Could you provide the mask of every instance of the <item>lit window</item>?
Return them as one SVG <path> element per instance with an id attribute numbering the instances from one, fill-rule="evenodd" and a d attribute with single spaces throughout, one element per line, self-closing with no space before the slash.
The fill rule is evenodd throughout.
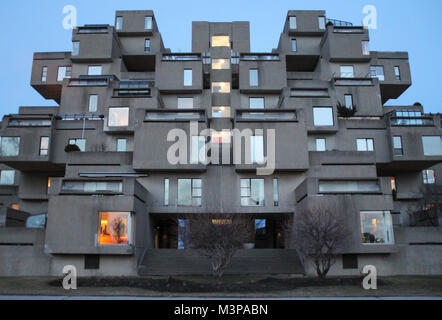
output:
<path id="1" fill-rule="evenodd" d="M 240 179 L 240 189 L 241 206 L 264 206 L 265 204 L 264 181 L 264 179 Z"/>
<path id="2" fill-rule="evenodd" d="M 427 156 L 441 156 L 442 154 L 442 143 L 441 136 L 422 136 L 422 140 L 424 155 Z"/>
<path id="3" fill-rule="evenodd" d="M 333 118 L 333 111 L 331 107 L 314 107 L 313 109 L 314 125 L 317 126 L 333 126 L 334 123 Z"/>
<path id="4" fill-rule="evenodd" d="M 15 181 L 15 171 L 13 170 L 1 170 L 0 173 L 0 185 L 13 185 Z"/>
<path id="5" fill-rule="evenodd" d="M 206 152 L 205 145 L 205 136 L 192 136 L 191 145 L 191 163 L 195 164 L 202 163 L 205 161 Z"/>
<path id="6" fill-rule="evenodd" d="M 324 30 L 326 26 L 326 21 L 325 17 L 321 16 L 322 17 L 318 17 L 318 19 L 319 29 Z"/>
<path id="7" fill-rule="evenodd" d="M 297 21 L 296 16 L 290 16 L 289 19 L 289 28 L 292 29 L 296 29 L 297 27 Z"/>
<path id="8" fill-rule="evenodd" d="M 192 109 L 194 105 L 194 99 L 190 97 L 179 97 L 177 101 L 177 105 L 178 109 Z"/>
<path id="9" fill-rule="evenodd" d="M 394 69 L 395 76 L 395 80 L 400 81 L 401 79 L 400 71 L 400 67 L 399 66 L 395 66 Z"/>
<path id="10" fill-rule="evenodd" d="M 98 103 L 98 95 L 90 95 L 89 98 L 89 112 L 95 112 L 97 111 Z"/>
<path id="11" fill-rule="evenodd" d="M 117 152 L 126 152 L 127 146 L 127 140 L 125 139 L 117 139 Z"/>
<path id="12" fill-rule="evenodd" d="M 81 152 L 85 152 L 86 144 L 86 139 L 69 139 L 69 142 L 67 142 L 71 145 L 77 145 L 79 148 Z"/>
<path id="13" fill-rule="evenodd" d="M 178 205 L 183 206 L 201 206 L 202 192 L 202 179 L 178 179 Z"/>
<path id="14" fill-rule="evenodd" d="M 291 50 L 294 52 L 298 51 L 297 50 L 297 41 L 296 39 L 292 39 L 291 42 Z"/>
<path id="15" fill-rule="evenodd" d="M 192 86 L 192 69 L 185 69 L 184 72 L 184 86 Z"/>
<path id="16" fill-rule="evenodd" d="M 320 193 L 342 193 L 373 192 L 379 192 L 379 186 L 377 181 L 320 181 L 318 189 Z"/>
<path id="17" fill-rule="evenodd" d="M 361 226 L 362 236 L 362 243 L 367 244 L 393 244 L 394 242 L 393 229 L 391 215 L 389 211 L 368 211 L 360 213 Z"/>
<path id="18" fill-rule="evenodd" d="M 152 23 L 153 19 L 152 16 L 146 16 L 145 19 L 144 29 L 147 30 L 151 30 L 152 28 Z"/>
<path id="19" fill-rule="evenodd" d="M 15 203 L 16 204 L 12 204 L 11 203 L 10 208 L 18 211 L 20 207 L 19 204 Z"/>
<path id="20" fill-rule="evenodd" d="M 351 94 L 347 94 L 344 96 L 345 102 L 345 104 L 346 108 L 351 109 L 353 109 L 353 101 L 352 96 Z"/>
<path id="21" fill-rule="evenodd" d="M 273 178 L 273 196 L 274 206 L 279 206 L 279 201 L 278 184 L 278 180 L 277 178 Z"/>
<path id="22" fill-rule="evenodd" d="M 41 137 L 40 142 L 40 146 L 39 155 L 42 156 L 46 156 L 48 155 L 49 145 L 49 137 Z"/>
<path id="23" fill-rule="evenodd" d="M 42 76 L 41 80 L 42 82 L 46 82 L 47 80 L 48 67 L 46 66 L 45 65 L 42 69 Z"/>
<path id="24" fill-rule="evenodd" d="M 326 151 L 326 139 L 324 138 L 317 138 L 316 141 L 316 151 Z"/>
<path id="25" fill-rule="evenodd" d="M 212 117 L 217 118 L 226 118 L 230 117 L 231 113 L 231 108 L 228 106 L 215 106 L 217 107 L 212 107 Z"/>
<path id="26" fill-rule="evenodd" d="M 116 24 L 116 30 L 122 30 L 123 22 L 123 17 L 116 17 L 116 21 L 115 26 Z"/>
<path id="27" fill-rule="evenodd" d="M 230 93 L 230 83 L 228 82 L 212 82 L 212 93 Z"/>
<path id="28" fill-rule="evenodd" d="M 125 107 L 126 108 L 109 108 L 109 113 L 108 126 L 111 127 L 119 127 L 128 126 L 129 122 L 129 108 Z"/>
<path id="29" fill-rule="evenodd" d="M 401 136 L 393 136 L 393 146 L 394 156 L 401 156 L 404 154 L 403 151 Z"/>
<path id="30" fill-rule="evenodd" d="M 251 162 L 254 163 L 263 163 L 264 161 L 264 137 L 262 136 L 252 136 L 250 137 L 251 149 Z"/>
<path id="31" fill-rule="evenodd" d="M 47 184 L 47 189 L 48 193 L 51 187 L 52 178 L 50 177 L 48 177 Z"/>
<path id="32" fill-rule="evenodd" d="M 131 243 L 131 236 L 132 232 L 131 227 L 131 216 L 130 212 L 100 212 L 99 217 L 98 244 L 101 245 L 127 245 Z"/>
<path id="33" fill-rule="evenodd" d="M 354 67 L 352 66 L 340 66 L 340 74 L 341 78 L 353 78 L 354 76 Z"/>
<path id="34" fill-rule="evenodd" d="M 76 56 L 79 55 L 80 46 L 80 42 L 79 41 L 76 41 L 72 42 L 72 56 Z"/>
<path id="35" fill-rule="evenodd" d="M 252 86 L 258 86 L 258 69 L 250 69 L 249 72 L 249 85 Z"/>
<path id="36" fill-rule="evenodd" d="M 391 188 L 394 193 L 396 190 L 396 179 L 395 177 L 391 177 L 390 180 L 391 184 Z"/>
<path id="37" fill-rule="evenodd" d="M 228 36 L 212 36 L 212 47 L 230 47 L 230 37 Z"/>
<path id="38" fill-rule="evenodd" d="M 217 70 L 226 69 L 230 69 L 230 60 L 228 59 L 212 59 L 212 69 Z"/>
<path id="39" fill-rule="evenodd" d="M 374 139 L 370 138 L 359 138 L 361 139 L 356 139 L 357 145 L 357 151 L 374 151 Z"/>
<path id="40" fill-rule="evenodd" d="M 63 81 L 64 78 L 71 78 L 71 73 L 72 67 L 70 66 L 61 66 L 58 68 L 57 81 Z"/>
<path id="41" fill-rule="evenodd" d="M 384 81 L 384 67 L 382 66 L 371 66 L 370 69 L 371 77 L 374 78 L 378 78 L 380 82 L 381 81 Z"/>
<path id="42" fill-rule="evenodd" d="M 167 206 L 169 205 L 169 179 L 167 178 L 165 179 L 164 180 L 164 205 Z"/>
<path id="43" fill-rule="evenodd" d="M 362 41 L 362 54 L 365 55 L 370 55 L 369 42 L 370 41 Z"/>
<path id="44" fill-rule="evenodd" d="M 435 177 L 434 170 L 424 170 L 422 171 L 423 179 L 424 184 L 434 184 L 435 182 Z"/>
<path id="45" fill-rule="evenodd" d="M 88 66 L 88 75 L 102 75 L 102 66 Z"/>
<path id="46" fill-rule="evenodd" d="M 19 155 L 20 147 L 20 137 L 0 137 L 0 156 L 8 157 L 17 156 Z"/>
<path id="47" fill-rule="evenodd" d="M 231 132 L 229 131 L 215 131 L 217 132 L 212 132 L 211 138 L 211 142 L 214 143 L 230 143 L 231 141 Z"/>
<path id="48" fill-rule="evenodd" d="M 146 53 L 150 52 L 150 39 L 145 39 L 144 52 L 148 52 Z"/>

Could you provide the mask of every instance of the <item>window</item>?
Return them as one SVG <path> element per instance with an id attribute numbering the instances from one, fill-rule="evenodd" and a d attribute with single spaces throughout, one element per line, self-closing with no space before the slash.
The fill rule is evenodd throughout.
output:
<path id="1" fill-rule="evenodd" d="M 89 112 L 95 112 L 97 111 L 98 103 L 98 95 L 90 95 L 89 98 Z"/>
<path id="2" fill-rule="evenodd" d="M 273 196 L 274 206 L 279 206 L 279 201 L 278 184 L 278 180 L 277 178 L 273 178 Z"/>
<path id="3" fill-rule="evenodd" d="M 212 36 L 212 47 L 230 47 L 230 37 L 228 36 L 223 36 L 219 35 L 221 36 Z"/>
<path id="4" fill-rule="evenodd" d="M 28 217 L 26 221 L 26 228 L 34 229 L 45 228 L 46 226 L 47 218 L 47 214 L 40 214 L 36 215 L 33 215 Z M 19 208 L 15 209 L 18 210 L 18 209 Z"/>
<path id="5" fill-rule="evenodd" d="M 80 42 L 78 41 L 73 41 L 72 44 L 72 56 L 76 56 L 79 55 L 80 46 Z"/>
<path id="6" fill-rule="evenodd" d="M 212 82 L 212 93 L 230 93 L 230 83 L 228 82 Z"/>
<path id="7" fill-rule="evenodd" d="M 72 68 L 71 66 L 61 66 L 59 67 L 58 68 L 57 81 L 63 81 L 64 78 L 71 78 L 71 74 Z"/>
<path id="8" fill-rule="evenodd" d="M 438 156 L 442 155 L 442 141 L 440 136 L 422 136 L 423 151 L 425 156 Z"/>
<path id="9" fill-rule="evenodd" d="M 394 69 L 395 76 L 395 80 L 400 81 L 401 79 L 400 71 L 400 67 L 399 66 L 395 66 Z"/>
<path id="10" fill-rule="evenodd" d="M 316 138 L 316 151 L 320 151 L 321 152 L 326 151 L 326 139 L 324 138 Z"/>
<path id="11" fill-rule="evenodd" d="M 123 22 L 123 17 L 116 17 L 116 21 L 115 26 L 116 26 L 116 30 L 122 30 Z"/>
<path id="12" fill-rule="evenodd" d="M 264 161 L 264 137 L 262 136 L 251 136 L 250 139 L 251 147 L 250 145 L 251 158 L 251 162 L 254 163 L 263 163 Z"/>
<path id="13" fill-rule="evenodd" d="M 217 118 L 226 118 L 230 117 L 231 113 L 231 108 L 228 106 L 216 106 L 212 107 L 212 117 Z"/>
<path id="14" fill-rule="evenodd" d="M 167 178 L 165 179 L 164 180 L 164 206 L 168 206 L 169 204 L 169 179 Z"/>
<path id="15" fill-rule="evenodd" d="M 149 51 L 150 53 L 150 39 L 145 39 L 144 52 L 148 53 Z"/>
<path id="16" fill-rule="evenodd" d="M 98 243 L 100 245 L 127 245 L 131 243 L 132 226 L 131 225 L 131 216 L 130 212 L 100 212 L 99 215 Z"/>
<path id="17" fill-rule="evenodd" d="M 100 263 L 100 255 L 94 254 L 87 254 L 85 255 L 84 256 L 84 269 L 99 269 Z"/>
<path id="18" fill-rule="evenodd" d="M 46 82 L 47 80 L 48 67 L 46 66 L 45 65 L 42 69 L 42 76 L 41 80 L 42 82 Z"/>
<path id="19" fill-rule="evenodd" d="M 377 181 L 364 181 L 334 180 L 328 181 L 319 181 L 319 189 L 318 187 L 320 193 L 346 193 L 367 192 L 378 192 L 380 189 Z"/>
<path id="20" fill-rule="evenodd" d="M 249 72 L 249 85 L 252 86 L 258 86 L 258 69 L 250 69 Z"/>
<path id="21" fill-rule="evenodd" d="M 125 107 L 121 108 L 109 108 L 109 113 L 108 126 L 111 127 L 121 127 L 128 126 L 129 122 L 129 108 Z"/>
<path id="22" fill-rule="evenodd" d="M 367 244 L 393 244 L 394 242 L 393 229 L 391 215 L 389 211 L 366 211 L 360 213 L 361 221 L 362 243 Z"/>
<path id="23" fill-rule="evenodd" d="M 326 21 L 325 17 L 321 16 L 322 17 L 318 17 L 318 21 L 319 29 L 324 30 L 326 26 Z"/>
<path id="24" fill-rule="evenodd" d="M 49 145 L 49 137 L 41 137 L 40 141 L 40 145 L 39 154 L 41 156 L 46 156 L 48 155 Z"/>
<path id="25" fill-rule="evenodd" d="M 362 41 L 362 55 L 370 55 L 369 42 L 370 41 Z"/>
<path id="26" fill-rule="evenodd" d="M 258 235 L 265 235 L 266 233 L 266 219 L 255 219 L 255 234 Z"/>
<path id="27" fill-rule="evenodd" d="M 263 97 L 249 97 L 249 108 L 252 109 L 264 109 L 265 107 L 265 102 Z"/>
<path id="28" fill-rule="evenodd" d="M 393 136 L 393 148 L 394 156 L 401 156 L 404 154 L 403 151 L 401 136 Z"/>
<path id="29" fill-rule="evenodd" d="M 15 204 L 11 204 L 10 207 L 12 209 L 19 211 L 20 207 L 21 206 L 17 203 L 13 203 Z"/>
<path id="30" fill-rule="evenodd" d="M 347 94 L 344 96 L 345 102 L 345 104 L 346 108 L 351 109 L 353 109 L 353 101 L 352 96 L 351 94 Z"/>
<path id="31" fill-rule="evenodd" d="M 292 39 L 291 42 L 291 50 L 294 52 L 298 51 L 297 50 L 297 41 L 296 39 Z"/>
<path id="32" fill-rule="evenodd" d="M 333 126 L 334 123 L 333 118 L 333 111 L 331 107 L 314 107 L 313 109 L 314 125 L 317 126 Z"/>
<path id="33" fill-rule="evenodd" d="M 354 67 L 352 66 L 340 66 L 340 74 L 341 78 L 353 78 L 354 76 Z"/>
<path id="34" fill-rule="evenodd" d="M 240 189 L 241 206 L 265 206 L 264 189 L 264 179 L 240 179 Z"/>
<path id="35" fill-rule="evenodd" d="M 47 192 L 48 194 L 51 187 L 52 178 L 50 177 L 48 177 L 47 184 Z"/>
<path id="36" fill-rule="evenodd" d="M 184 86 L 192 86 L 192 69 L 185 69 L 184 72 Z"/>
<path id="37" fill-rule="evenodd" d="M 394 177 L 390 177 L 391 187 L 392 191 L 395 192 L 396 190 L 396 178 Z"/>
<path id="38" fill-rule="evenodd" d="M 434 184 L 435 182 L 435 177 L 434 170 L 424 170 L 422 171 L 423 179 L 423 183 L 426 184 Z"/>
<path id="39" fill-rule="evenodd" d="M 297 29 L 297 21 L 296 16 L 290 16 L 289 19 L 289 28 L 292 29 Z"/>
<path id="40" fill-rule="evenodd" d="M 231 132 L 227 131 L 213 131 L 211 137 L 211 142 L 214 143 L 230 143 L 231 141 Z"/>
<path id="41" fill-rule="evenodd" d="M 13 170 L 1 170 L 0 173 L 0 185 L 13 185 L 15 181 L 15 171 Z"/>
<path id="42" fill-rule="evenodd" d="M 117 152 L 126 152 L 127 148 L 127 140 L 123 138 L 121 139 L 117 139 Z"/>
<path id="43" fill-rule="evenodd" d="M 230 60 L 228 59 L 212 59 L 212 69 L 217 70 L 226 69 L 230 69 Z"/>
<path id="44" fill-rule="evenodd" d="M 62 192 L 77 193 L 98 193 L 96 194 L 105 193 L 122 193 L 123 189 L 122 181 L 63 181 L 62 188 Z"/>
<path id="45" fill-rule="evenodd" d="M 0 137 L 0 156 L 8 157 L 17 156 L 19 155 L 20 143 L 20 137 Z"/>
<path id="46" fill-rule="evenodd" d="M 147 30 L 151 30 L 152 28 L 152 24 L 153 20 L 152 16 L 146 16 L 145 19 L 144 29 Z"/>
<path id="47" fill-rule="evenodd" d="M 88 66 L 88 75 L 102 75 L 102 66 Z"/>
<path id="48" fill-rule="evenodd" d="M 357 140 L 356 138 L 357 147 L 357 151 L 374 151 L 374 139 L 370 138 L 358 138 Z"/>
<path id="49" fill-rule="evenodd" d="M 202 200 L 202 179 L 178 179 L 178 206 L 201 206 Z"/>
<path id="50" fill-rule="evenodd" d="M 192 136 L 191 147 L 191 163 L 195 164 L 202 163 L 205 161 L 206 150 L 205 149 L 205 136 Z"/>
<path id="51" fill-rule="evenodd" d="M 381 81 L 384 81 L 384 67 L 382 66 L 371 66 L 370 69 L 371 77 L 374 78 L 378 78 L 380 82 Z"/>
<path id="52" fill-rule="evenodd" d="M 191 97 L 179 97 L 177 101 L 177 105 L 178 109 L 192 109 L 193 107 L 193 102 L 195 100 Z"/>
<path id="53" fill-rule="evenodd" d="M 86 143 L 86 139 L 69 139 L 69 144 L 76 145 L 80 148 L 80 151 L 85 152 Z"/>

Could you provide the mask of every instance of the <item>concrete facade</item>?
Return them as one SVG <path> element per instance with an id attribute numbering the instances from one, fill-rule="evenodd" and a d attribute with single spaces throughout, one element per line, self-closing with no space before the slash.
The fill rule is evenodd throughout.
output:
<path id="1" fill-rule="evenodd" d="M 0 276 L 31 275 L 61 275 L 64 265 L 75 264 L 79 275 L 181 274 L 208 273 L 208 264 L 192 250 L 182 249 L 178 220 L 187 214 L 238 213 L 254 216 L 256 225 L 250 241 L 256 248 L 239 251 L 227 273 L 314 273 L 310 263 L 302 260 L 284 239 L 283 220 L 296 218 L 296 212 L 312 205 L 317 197 L 340 204 L 352 233 L 331 274 L 358 275 L 365 264 L 376 265 L 380 274 L 442 274 L 442 240 L 440 211 L 442 177 L 441 114 L 426 114 L 420 104 L 397 107 L 386 106 L 387 101 L 398 97 L 412 84 L 407 52 L 369 52 L 369 30 L 359 26 L 346 26 L 326 18 L 326 11 L 289 11 L 277 47 L 266 53 L 250 52 L 250 28 L 248 22 L 216 22 L 198 21 L 192 23 L 192 53 L 175 53 L 165 47 L 153 11 L 141 11 L 117 11 L 115 25 L 88 25 L 72 30 L 73 52 L 34 53 L 30 85 L 44 97 L 58 102 L 58 107 L 20 107 L 18 114 L 4 115 L 0 129 L 0 173 Z M 220 147 L 218 156 L 213 150 L 205 156 L 219 159 L 220 163 L 190 162 L 195 153 L 190 136 L 207 135 L 212 147 Z M 186 136 L 185 162 L 170 163 L 167 152 L 178 138 L 168 134 L 177 130 Z M 235 163 L 234 142 L 237 134 L 249 130 L 263 139 L 262 149 L 256 145 L 248 153 L 248 138 L 240 139 L 242 161 Z M 251 154 L 269 157 L 272 151 L 272 130 L 275 130 L 274 167 L 267 176 L 257 174 L 263 164 L 244 162 Z M 238 130 L 222 144 L 219 136 L 200 132 L 206 130 Z M 358 109 L 352 116 L 344 116 L 338 110 L 340 105 Z M 246 179 L 262 179 L 263 183 L 245 190 Z M 197 186 L 190 190 L 178 188 L 184 180 Z M 67 145 L 76 145 L 81 151 L 67 152 Z M 190 194 L 190 204 L 181 202 L 185 192 Z M 257 199 L 247 193 L 259 194 Z"/>

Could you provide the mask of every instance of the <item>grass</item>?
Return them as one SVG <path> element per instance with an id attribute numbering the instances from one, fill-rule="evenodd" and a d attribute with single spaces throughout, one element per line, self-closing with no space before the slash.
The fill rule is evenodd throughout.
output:
<path id="1" fill-rule="evenodd" d="M 50 277 L 6 277 L 0 278 L 0 295 L 33 295 L 96 296 L 142 296 L 171 297 L 175 296 L 200 297 L 284 297 L 324 297 L 381 296 L 442 296 L 442 276 L 396 276 L 392 277 L 379 277 L 378 290 L 364 290 L 360 284 L 328 285 L 317 285 L 297 286 L 289 290 L 278 291 L 224 292 L 208 292 L 204 293 L 192 292 L 167 292 L 155 291 L 148 288 L 129 287 L 125 286 L 93 287 L 83 287 L 79 285 L 77 290 L 66 291 L 61 286 L 52 286 L 48 283 L 60 278 Z M 226 275 L 222 282 L 229 284 L 244 284 L 262 281 L 269 277 L 265 275 L 235 276 Z M 178 276 L 173 278 L 196 284 L 215 283 L 215 279 L 205 276 Z M 163 277 L 131 277 L 132 281 L 146 281 L 167 279 Z M 296 281 L 296 277 L 281 275 L 282 276 L 271 276 L 278 279 Z M 308 282 L 309 278 L 298 278 Z"/>

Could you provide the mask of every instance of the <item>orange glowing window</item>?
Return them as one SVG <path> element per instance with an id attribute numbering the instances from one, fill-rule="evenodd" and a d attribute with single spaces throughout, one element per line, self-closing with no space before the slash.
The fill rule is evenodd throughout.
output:
<path id="1" fill-rule="evenodd" d="M 19 204 L 12 204 L 9 206 L 13 209 L 18 211 L 19 209 Z"/>
<path id="2" fill-rule="evenodd" d="M 100 212 L 99 228 L 98 233 L 98 245 L 127 245 L 131 243 L 131 220 L 129 212 Z"/>

